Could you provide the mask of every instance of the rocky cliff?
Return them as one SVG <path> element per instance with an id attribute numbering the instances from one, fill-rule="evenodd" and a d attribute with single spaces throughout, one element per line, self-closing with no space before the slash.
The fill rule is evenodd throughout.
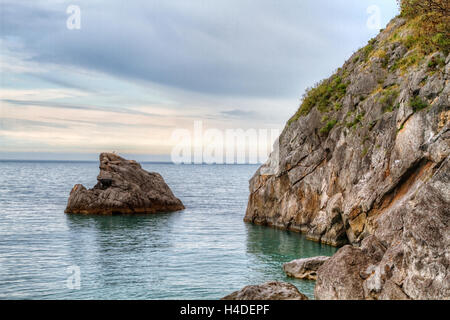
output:
<path id="1" fill-rule="evenodd" d="M 338 299 L 402 298 L 450 298 L 449 250 L 450 246 L 450 166 L 449 162 L 450 140 L 450 57 L 447 51 L 433 45 L 417 33 L 421 20 L 397 17 L 375 38 L 357 52 L 332 76 L 308 91 L 296 115 L 290 119 L 279 138 L 277 147 L 266 164 L 259 169 L 250 181 L 250 196 L 245 218 L 246 222 L 302 232 L 310 239 L 337 246 L 351 244 L 342 248 L 319 269 L 315 298 Z"/>

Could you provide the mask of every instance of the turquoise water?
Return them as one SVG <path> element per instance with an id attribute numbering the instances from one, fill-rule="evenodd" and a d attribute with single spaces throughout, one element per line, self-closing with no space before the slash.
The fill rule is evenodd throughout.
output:
<path id="1" fill-rule="evenodd" d="M 218 299 L 249 284 L 257 284 L 272 280 L 291 281 L 304 293 L 312 298 L 314 282 L 287 278 L 281 268 L 282 263 L 301 257 L 320 255 L 332 255 L 337 249 L 306 240 L 300 234 L 243 224 L 248 195 L 248 181 L 258 167 L 250 165 L 181 165 L 147 163 L 142 165 L 147 170 L 160 172 L 174 192 L 183 202 L 187 209 L 180 212 L 143 216 L 76 216 L 63 213 L 70 190 L 75 183 L 82 183 L 89 188 L 95 184 L 98 171 L 98 163 L 80 162 L 0 162 L 0 299 Z M 67 280 L 75 269 L 80 271 L 80 288 L 68 285 Z"/>

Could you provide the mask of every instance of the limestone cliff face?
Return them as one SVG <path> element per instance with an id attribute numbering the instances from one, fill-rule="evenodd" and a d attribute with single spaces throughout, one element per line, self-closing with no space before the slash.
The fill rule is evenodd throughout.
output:
<path id="1" fill-rule="evenodd" d="M 319 269 L 315 298 L 329 299 L 410 298 L 450 298 L 449 250 L 450 246 L 450 160 L 450 56 L 438 51 L 418 55 L 419 48 L 409 45 L 407 40 L 410 32 L 408 21 L 396 17 L 368 46 L 358 51 L 330 78 L 324 81 L 306 97 L 298 113 L 289 122 L 279 138 L 278 145 L 266 164 L 259 169 L 250 181 L 250 197 L 244 221 L 304 233 L 311 239 L 337 246 L 351 244 L 342 248 Z"/>
<path id="2" fill-rule="evenodd" d="M 407 68 L 399 68 L 409 56 L 414 56 L 414 50 L 410 50 L 400 41 L 395 41 L 408 31 L 402 18 L 396 18 L 365 48 L 354 54 L 334 76 L 325 81 L 326 89 L 319 99 L 328 94 L 333 96 L 322 105 L 317 104 L 306 114 L 292 118 L 279 138 L 279 150 L 275 150 L 268 162 L 259 169 L 250 181 L 250 197 L 244 221 L 303 232 L 311 239 L 335 245 L 360 243 L 367 236 L 375 233 L 382 219 L 386 219 L 397 206 L 415 190 L 417 184 L 425 183 L 438 169 L 449 155 L 449 94 L 450 58 L 436 51 Z"/>

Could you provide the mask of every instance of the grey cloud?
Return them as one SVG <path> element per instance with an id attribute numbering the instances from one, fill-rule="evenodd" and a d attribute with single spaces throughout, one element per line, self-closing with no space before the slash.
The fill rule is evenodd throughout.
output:
<path id="1" fill-rule="evenodd" d="M 222 111 L 221 114 L 225 116 L 241 118 L 254 118 L 260 116 L 259 114 L 253 111 L 248 111 L 236 109 L 228 111 Z"/>
<path id="2" fill-rule="evenodd" d="M 367 38 L 369 31 L 365 29 L 366 9 L 370 1 L 353 0 L 285 1 L 266 0 L 254 1 L 243 0 L 211 1 L 153 1 L 136 2 L 114 1 L 77 1 L 81 8 L 82 20 L 81 30 L 68 30 L 65 26 L 67 3 L 59 2 L 37 1 L 27 5 L 5 0 L 2 5 L 3 17 L 1 36 L 20 38 L 26 49 L 34 55 L 33 61 L 82 67 L 107 73 L 125 79 L 151 82 L 203 93 L 251 96 L 301 96 L 300 89 L 323 77 L 340 64 L 361 39 Z M 342 30 L 355 32 L 353 37 Z"/>
<path id="3" fill-rule="evenodd" d="M 51 122 L 38 121 L 12 118 L 6 118 L 2 117 L 4 118 L 0 118 L 0 127 L 2 130 L 17 131 L 21 131 L 24 129 L 32 129 L 37 127 L 42 128 L 68 128 L 68 125 L 59 124 Z"/>
<path id="4" fill-rule="evenodd" d="M 86 124 L 93 125 L 101 127 L 118 128 L 127 128 L 131 127 L 136 128 L 171 128 L 173 127 L 168 125 L 144 124 L 135 124 L 123 123 L 116 121 L 101 121 L 103 122 L 95 121 L 81 120 L 69 119 L 65 119 L 50 117 L 45 118 L 48 120 L 55 121 L 61 121 L 66 123 L 79 124 Z"/>
<path id="5" fill-rule="evenodd" d="M 109 107 L 94 106 L 74 105 L 64 103 L 48 101 L 25 100 L 5 99 L 0 99 L 1 101 L 18 106 L 36 106 L 54 108 L 63 109 L 86 110 L 99 111 L 120 113 L 127 114 L 131 114 L 144 116 L 155 117 L 165 117 L 167 116 L 154 113 L 150 113 L 131 109 L 127 108 Z"/>
<path id="6" fill-rule="evenodd" d="M 85 85 L 74 83 L 76 82 L 69 80 L 71 79 L 62 79 L 60 75 L 51 74 L 45 73 L 27 73 L 27 76 L 33 77 L 43 81 L 57 85 L 61 87 L 75 89 L 86 92 L 94 93 L 98 92 L 94 89 L 96 88 L 89 87 Z"/>
<path id="7" fill-rule="evenodd" d="M 93 125 L 97 127 L 104 128 L 115 128 L 119 129 L 126 128 L 140 128 L 144 129 L 161 128 L 171 128 L 171 126 L 160 125 L 152 124 L 131 124 L 114 121 L 97 122 L 91 121 L 67 119 L 49 118 L 51 117 L 45 119 L 49 121 L 39 121 L 24 119 L 2 117 L 0 120 L 0 130 L 17 131 L 35 131 L 38 129 L 46 128 L 55 129 L 66 129 L 70 128 L 74 125 L 85 124 Z"/>

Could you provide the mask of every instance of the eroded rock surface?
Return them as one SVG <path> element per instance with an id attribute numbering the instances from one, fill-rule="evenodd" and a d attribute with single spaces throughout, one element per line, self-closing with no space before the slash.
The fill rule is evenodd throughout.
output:
<path id="1" fill-rule="evenodd" d="M 450 214 L 449 210 L 450 196 L 449 188 L 450 180 L 450 161 L 448 156 L 439 166 L 435 173 L 415 183 L 408 196 L 391 211 L 390 215 L 378 220 L 379 225 L 374 234 L 363 240 L 361 247 L 355 247 L 348 245 L 342 248 L 318 270 L 318 276 L 315 292 L 316 298 L 321 299 L 450 299 L 450 275 L 449 271 L 450 251 Z"/>
<path id="2" fill-rule="evenodd" d="M 377 219 L 409 191 L 409 185 L 423 174 L 424 167 L 434 166 L 448 155 L 448 140 L 437 143 L 436 139 L 446 140 L 450 115 L 449 105 L 450 83 L 450 57 L 437 53 L 425 59 L 421 64 L 404 71 L 389 69 L 402 57 L 409 54 L 401 42 L 386 42 L 406 21 L 396 18 L 375 40 L 373 52 L 382 51 L 387 55 L 383 63 L 376 56 L 362 63 L 359 52 L 355 53 L 336 74 L 333 79 L 339 78 L 346 86 L 345 95 L 324 113 L 314 108 L 307 114 L 287 125 L 279 138 L 278 147 L 272 154 L 268 162 L 257 171 L 250 181 L 250 196 L 244 221 L 305 233 L 309 239 L 338 246 L 347 243 L 359 243 L 367 236 L 374 233 Z M 437 70 L 429 70 L 429 62 L 435 55 L 447 62 Z M 422 110 L 414 110 L 411 102 L 417 98 L 428 106 Z M 327 134 L 321 132 L 329 118 L 337 122 Z"/>
<path id="3" fill-rule="evenodd" d="M 300 279 L 316 280 L 317 276 L 317 270 L 331 257 L 323 256 L 316 256 L 316 257 L 297 259 L 287 263 L 283 264 L 283 270 L 288 276 Z"/>
<path id="4" fill-rule="evenodd" d="M 308 300 L 308 298 L 303 294 L 293 285 L 288 283 L 271 281 L 264 284 L 258 285 L 250 285 L 223 298 L 221 300 Z"/>
<path id="5" fill-rule="evenodd" d="M 315 296 L 320 299 L 450 299 L 449 249 L 450 245 L 450 185 L 449 180 L 450 128 L 450 55 L 434 52 L 404 67 L 397 67 L 408 62 L 418 49 L 409 49 L 401 39 L 408 36 L 407 21 L 397 17 L 366 48 L 355 53 L 336 74 L 325 82 L 331 91 L 339 89 L 330 105 L 319 104 L 289 122 L 279 138 L 278 144 L 267 163 L 258 170 L 250 181 L 250 197 L 244 220 L 247 222 L 305 233 L 308 239 L 337 246 L 348 245 L 342 248 L 319 268 Z"/>
<path id="6" fill-rule="evenodd" d="M 88 190 L 82 185 L 78 184 L 74 186 L 71 192 L 65 212 L 79 214 L 143 214 L 175 211 L 184 209 L 182 202 L 174 196 L 172 192 L 160 174 L 148 172 L 142 169 L 140 164 L 132 160 L 127 160 L 113 153 L 102 153 L 100 156 L 100 172 L 97 178 L 98 182 L 93 188 Z"/>

